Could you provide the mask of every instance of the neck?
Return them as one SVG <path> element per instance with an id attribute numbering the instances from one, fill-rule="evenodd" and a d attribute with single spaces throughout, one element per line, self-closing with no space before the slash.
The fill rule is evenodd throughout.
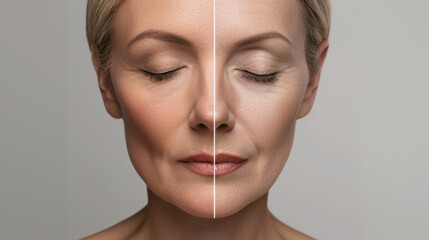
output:
<path id="1" fill-rule="evenodd" d="M 196 239 L 215 240 L 219 239 L 226 240 L 239 240 L 244 239 L 248 240 L 259 239 L 276 239 L 278 235 L 275 228 L 274 219 L 267 207 L 268 193 L 233 215 L 224 218 L 210 219 L 199 218 L 186 213 L 173 205 L 160 198 L 148 189 L 148 204 L 141 212 L 142 215 L 140 224 L 131 239 L 155 239 L 159 240 L 170 239 L 187 239 L 191 240 Z"/>

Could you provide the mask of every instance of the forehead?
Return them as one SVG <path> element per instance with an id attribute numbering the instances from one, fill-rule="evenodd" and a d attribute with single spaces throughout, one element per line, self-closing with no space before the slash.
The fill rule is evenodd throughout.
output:
<path id="1" fill-rule="evenodd" d="M 294 46 L 304 45 L 305 34 L 304 23 L 298 0 L 216 0 L 215 6 L 213 0 L 188 0 L 184 1 L 172 0 L 126 0 L 119 8 L 113 20 L 113 44 L 124 46 L 136 36 L 146 30 L 162 30 L 183 36 L 196 46 L 210 48 L 213 42 L 214 30 L 216 31 L 216 41 L 218 45 L 225 49 L 244 38 L 260 33 L 271 32 L 277 32 L 287 37 Z M 216 29 L 214 29 L 214 18 L 216 22 Z"/>
<path id="2" fill-rule="evenodd" d="M 213 0 L 188 0 L 184 1 L 172 0 L 126 0 L 119 8 L 115 15 L 112 23 L 113 31 L 113 39 L 115 44 L 125 45 L 137 35 L 146 30 L 160 30 L 186 37 L 191 43 L 200 44 L 213 42 L 213 31 L 214 9 Z"/>
<path id="3" fill-rule="evenodd" d="M 255 34 L 267 32 L 278 32 L 289 38 L 293 45 L 301 43 L 305 34 L 304 24 L 298 0 L 265 0 L 261 1 L 255 0 L 216 0 L 216 34 L 219 44 L 223 44 L 227 45 L 230 42 L 234 42 L 243 37 Z"/>

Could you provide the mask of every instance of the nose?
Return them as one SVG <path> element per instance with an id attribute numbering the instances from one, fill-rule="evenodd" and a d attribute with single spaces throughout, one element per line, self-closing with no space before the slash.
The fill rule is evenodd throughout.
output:
<path id="1" fill-rule="evenodd" d="M 215 106 L 215 126 L 216 132 L 225 132 L 230 131 L 234 128 L 235 122 L 235 117 L 231 110 L 230 106 L 227 104 L 230 102 L 227 97 L 222 90 L 220 86 L 222 82 L 218 82 L 216 89 Z"/>
<path id="2" fill-rule="evenodd" d="M 235 118 L 230 109 L 226 98 L 220 88 L 220 82 L 216 82 L 216 88 L 213 82 L 213 80 L 209 81 L 205 81 L 200 85 L 201 87 L 196 100 L 195 106 L 193 110 L 190 115 L 189 120 L 190 126 L 194 131 L 213 133 L 216 129 L 216 132 L 225 132 L 229 131 L 233 129 L 235 124 Z"/>

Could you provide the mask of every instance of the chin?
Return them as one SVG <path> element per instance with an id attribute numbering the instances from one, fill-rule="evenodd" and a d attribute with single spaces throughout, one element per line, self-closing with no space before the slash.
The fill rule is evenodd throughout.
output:
<path id="1" fill-rule="evenodd" d="M 262 200 L 260 203 L 264 204 L 263 197 L 267 196 L 269 189 L 269 185 L 256 185 L 252 186 L 248 185 L 237 187 L 231 187 L 231 184 L 218 184 L 216 187 L 216 218 L 223 218 L 228 217 L 234 215 L 238 213 L 244 209 L 251 206 L 255 203 L 259 202 L 259 200 Z"/>
<path id="2" fill-rule="evenodd" d="M 216 218 L 225 218 L 233 215 L 237 213 L 246 207 L 249 203 L 243 201 L 237 202 L 231 202 L 231 200 L 227 201 L 218 201 L 217 199 L 216 204 Z"/>
<path id="3" fill-rule="evenodd" d="M 202 203 L 196 202 L 189 204 L 185 204 L 182 206 L 180 206 L 180 209 L 188 214 L 193 216 L 195 217 L 207 219 L 212 219 L 214 216 L 213 201 L 211 201 L 211 204 Z"/>
<path id="4" fill-rule="evenodd" d="M 175 208 L 185 213 L 195 217 L 208 219 L 212 219 L 214 215 L 214 211 L 213 206 L 214 202 L 213 195 L 213 186 L 207 186 L 203 184 L 192 185 L 188 186 L 170 186 L 175 188 L 172 188 L 170 192 L 165 192 L 165 189 L 152 189 L 153 192 L 161 199 L 170 204 Z"/>

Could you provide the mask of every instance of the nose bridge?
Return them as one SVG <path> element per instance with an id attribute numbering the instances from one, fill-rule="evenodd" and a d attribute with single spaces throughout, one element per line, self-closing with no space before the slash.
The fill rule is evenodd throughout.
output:
<path id="1" fill-rule="evenodd" d="M 217 130 L 226 129 L 230 129 L 234 126 L 233 115 L 229 106 L 230 102 L 228 98 L 227 84 L 224 78 L 222 68 L 220 67 L 216 74 L 215 85 L 215 126 Z"/>
<path id="2" fill-rule="evenodd" d="M 194 107 L 191 112 L 189 122 L 192 129 L 202 132 L 208 132 L 213 133 L 214 127 L 215 108 L 214 83 L 214 65 L 212 60 L 208 60 L 199 66 L 199 71 L 198 78 L 191 87 L 195 97 L 194 100 Z"/>
<path id="3" fill-rule="evenodd" d="M 227 97 L 228 97 L 227 88 L 226 90 L 227 85 L 224 81 L 222 73 L 224 71 L 216 71 L 216 77 L 213 61 L 207 61 L 207 64 L 201 65 L 199 78 L 196 85 L 193 87 L 196 92 L 195 106 L 190 116 L 190 125 L 194 130 L 203 131 L 207 131 L 211 133 L 215 131 L 231 129 L 234 125 L 235 120 L 230 110 Z"/>

